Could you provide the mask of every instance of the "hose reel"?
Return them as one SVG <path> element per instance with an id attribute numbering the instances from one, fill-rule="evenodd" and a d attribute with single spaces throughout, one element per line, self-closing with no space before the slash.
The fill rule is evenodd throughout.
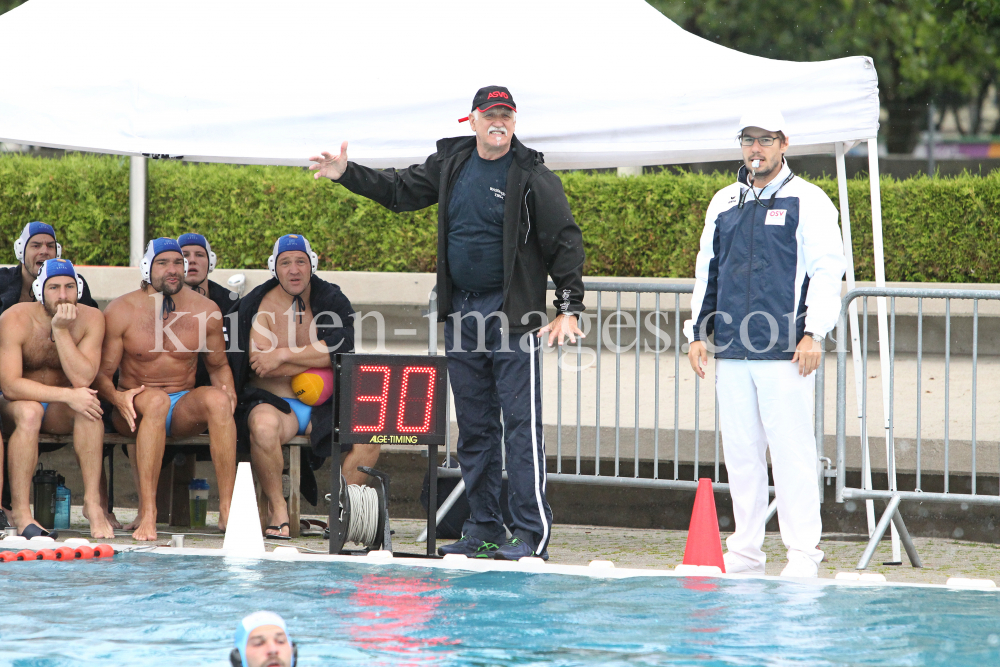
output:
<path id="1" fill-rule="evenodd" d="M 332 520 L 329 527 L 330 553 L 364 553 L 374 550 L 392 550 L 390 525 L 388 511 L 388 499 L 389 477 L 386 473 L 364 466 L 359 466 L 358 470 L 367 474 L 372 480 L 372 486 L 347 485 L 342 474 L 340 478 L 339 512 L 331 512 Z M 365 550 L 358 552 L 343 549 L 345 542 L 352 542 L 363 546 Z M 329 502 L 333 494 L 327 494 L 326 498 Z"/>

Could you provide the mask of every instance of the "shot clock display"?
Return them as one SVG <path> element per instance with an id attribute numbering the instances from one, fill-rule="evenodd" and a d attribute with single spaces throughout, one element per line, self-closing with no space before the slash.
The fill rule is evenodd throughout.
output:
<path id="1" fill-rule="evenodd" d="M 339 371 L 339 441 L 343 443 L 445 445 L 445 413 L 447 360 L 443 357 L 388 355 L 345 354 L 338 357 Z"/>

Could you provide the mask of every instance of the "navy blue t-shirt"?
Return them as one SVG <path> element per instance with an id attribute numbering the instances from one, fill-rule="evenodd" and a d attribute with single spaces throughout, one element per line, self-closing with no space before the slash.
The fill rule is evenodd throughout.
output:
<path id="1" fill-rule="evenodd" d="M 509 150 L 504 156 L 496 160 L 484 160 L 475 150 L 462 167 L 448 202 L 448 262 L 450 275 L 455 286 L 461 289 L 474 292 L 483 292 L 501 289 L 503 285 L 503 224 L 507 174 L 514 152 Z"/>

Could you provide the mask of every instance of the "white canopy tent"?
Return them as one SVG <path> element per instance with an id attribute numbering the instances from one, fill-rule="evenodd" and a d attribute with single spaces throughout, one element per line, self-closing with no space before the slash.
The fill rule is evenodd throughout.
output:
<path id="1" fill-rule="evenodd" d="M 878 175 L 877 135 L 879 110 L 877 75 L 870 59 L 863 57 L 804 63 L 769 60 L 733 51 L 686 33 L 642 0 L 509 0 L 501 5 L 473 6 L 462 0 L 366 0 L 360 3 L 341 0 L 32 0 L 0 17 L 0 61 L 6 63 L 0 107 L 0 141 L 134 156 L 179 157 L 196 161 L 303 166 L 322 149 L 336 153 L 342 140 L 350 140 L 350 159 L 374 167 L 406 167 L 432 153 L 436 139 L 470 132 L 456 121 L 467 114 L 474 91 L 486 84 L 507 85 L 518 104 L 518 137 L 544 154 L 551 168 L 589 168 L 697 162 L 740 158 L 735 138 L 739 116 L 751 105 L 767 102 L 781 108 L 789 124 L 790 154 L 836 153 L 845 249 L 849 259 L 848 288 L 855 287 L 843 153 L 858 141 L 869 141 L 870 174 Z M 137 264 L 144 247 L 144 160 L 133 158 L 133 261 Z M 871 178 L 876 284 L 884 285 L 879 181 Z M 878 300 L 882 377 L 888 378 L 886 300 Z M 851 325 L 860 412 L 861 384 L 857 309 L 851 308 Z M 887 420 L 887 456 L 893 461 Z"/>

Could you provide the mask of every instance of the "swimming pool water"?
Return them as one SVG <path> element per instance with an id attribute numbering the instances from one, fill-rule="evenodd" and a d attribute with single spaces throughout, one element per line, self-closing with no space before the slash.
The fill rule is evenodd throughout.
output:
<path id="1" fill-rule="evenodd" d="M 98 561 L 0 564 L 0 664 L 27 667 L 74 665 L 227 665 L 236 621 L 253 610 L 270 609 L 283 615 L 300 650 L 300 665 L 476 665 L 610 665 L 1000 665 L 1000 597 L 997 593 L 902 587 L 820 587 L 780 581 L 665 578 L 597 579 L 562 575 L 503 572 L 471 573 L 387 565 L 375 567 L 360 564 L 248 561 L 132 553 Z"/>

